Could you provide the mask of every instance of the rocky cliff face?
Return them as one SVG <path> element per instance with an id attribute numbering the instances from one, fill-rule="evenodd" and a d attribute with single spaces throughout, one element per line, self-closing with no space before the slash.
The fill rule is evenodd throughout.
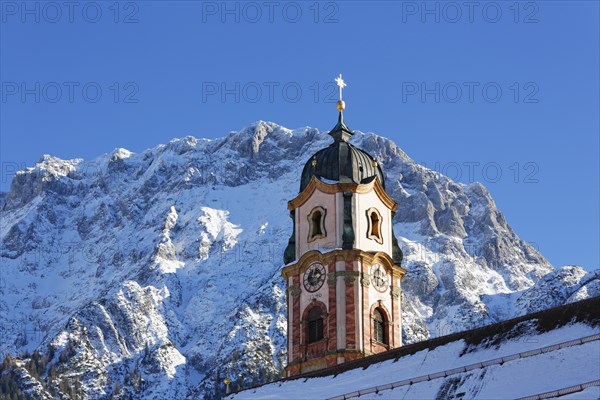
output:
<path id="1" fill-rule="evenodd" d="M 259 122 L 216 141 L 185 137 L 135 155 L 122 148 L 91 161 L 59 159 L 48 155 L 15 177 L 9 193 L 2 197 L 0 300 L 1 352 L 18 355 L 39 350 L 45 367 L 30 375 L 19 360 L 14 367 L 23 391 L 37 397 L 120 398 L 154 399 L 221 396 L 224 376 L 231 377 L 233 389 L 276 378 L 285 362 L 286 324 L 284 284 L 280 276 L 283 252 L 292 227 L 285 203 L 297 194 L 301 169 L 309 156 L 332 141 L 329 136 L 309 127 L 290 131 L 273 123 Z M 386 174 L 387 191 L 399 203 L 395 226 L 408 273 L 404 283 L 404 340 L 414 342 L 600 294 L 599 275 L 574 266 L 555 269 L 536 250 L 516 236 L 482 184 L 462 185 L 415 163 L 395 143 L 377 135 L 357 133 L 351 141 L 378 158 Z"/>

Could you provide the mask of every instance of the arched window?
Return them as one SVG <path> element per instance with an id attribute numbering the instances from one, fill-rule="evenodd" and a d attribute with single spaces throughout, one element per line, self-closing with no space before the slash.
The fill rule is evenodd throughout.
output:
<path id="1" fill-rule="evenodd" d="M 312 212 L 311 221 L 311 236 L 316 237 L 314 236 L 319 236 L 323 234 L 321 229 L 321 225 L 322 213 L 318 210 L 313 213 Z"/>
<path id="2" fill-rule="evenodd" d="M 384 314 L 377 307 L 373 312 L 372 318 L 373 320 L 373 338 L 378 342 L 387 345 L 387 339 L 385 329 L 385 325 Z"/>
<path id="3" fill-rule="evenodd" d="M 322 311 L 320 307 L 313 307 L 310 311 L 308 315 L 308 322 L 307 343 L 313 343 L 319 341 L 324 338 L 323 329 L 323 318 Z"/>
<path id="4" fill-rule="evenodd" d="M 326 211 L 323 207 L 317 206 L 311 210 L 307 217 L 308 219 L 309 225 L 308 242 L 318 239 L 326 237 L 325 222 Z"/>
<path id="5" fill-rule="evenodd" d="M 372 212 L 370 215 L 372 231 L 372 235 L 378 237 L 380 237 L 380 231 L 379 233 L 380 224 L 380 220 L 379 216 L 376 212 Z"/>
<path id="6" fill-rule="evenodd" d="M 379 244 L 383 243 L 383 238 L 381 230 L 382 220 L 381 214 L 379 212 L 376 208 L 369 208 L 366 213 L 367 215 L 367 221 L 368 225 L 367 236 L 368 238 L 377 241 Z"/>

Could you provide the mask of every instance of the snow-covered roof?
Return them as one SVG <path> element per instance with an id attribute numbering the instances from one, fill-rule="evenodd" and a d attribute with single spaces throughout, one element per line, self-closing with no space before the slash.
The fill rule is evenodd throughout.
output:
<path id="1" fill-rule="evenodd" d="M 600 393 L 600 314 L 600 298 L 596 298 L 548 310 L 475 330 L 427 341 L 390 352 L 387 361 L 382 355 L 373 357 L 370 364 L 367 357 L 350 369 L 320 372 L 322 376 L 311 375 L 277 382 L 233 394 L 230 399 L 344 399 L 360 397 L 360 399 L 437 398 L 521 398 L 559 390 L 578 393 L 581 398 L 597 398 Z"/>

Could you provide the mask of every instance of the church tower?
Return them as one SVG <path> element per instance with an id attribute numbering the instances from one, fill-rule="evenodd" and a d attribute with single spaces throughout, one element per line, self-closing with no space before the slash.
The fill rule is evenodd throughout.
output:
<path id="1" fill-rule="evenodd" d="M 393 231 L 393 218 L 397 205 L 386 193 L 384 177 L 380 165 L 373 157 L 349 143 L 352 133 L 343 120 L 344 103 L 341 98 L 342 89 L 345 85 L 340 75 L 336 80 L 340 90 L 340 99 L 337 104 L 339 113 L 338 122 L 329 133 L 334 143 L 312 155 L 302 170 L 299 195 L 287 203 L 293 223 L 293 231 L 284 255 L 285 266 L 281 272 L 287 284 L 288 330 L 288 363 L 285 374 L 288 377 L 336 365 L 401 346 L 401 282 L 406 272 L 401 266 L 402 254 Z"/>

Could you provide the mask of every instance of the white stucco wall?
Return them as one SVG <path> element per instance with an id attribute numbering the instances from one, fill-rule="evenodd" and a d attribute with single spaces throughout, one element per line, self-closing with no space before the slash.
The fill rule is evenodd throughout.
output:
<path id="1" fill-rule="evenodd" d="M 391 211 L 379 198 L 373 189 L 370 192 L 362 194 L 358 193 L 354 194 L 353 209 L 353 217 L 355 233 L 356 248 L 366 251 L 378 252 L 377 251 L 385 252 L 391 256 L 392 250 L 391 232 L 392 228 L 391 219 Z M 367 238 L 367 235 L 369 223 L 366 212 L 371 207 L 377 208 L 382 218 L 381 231 L 384 243 L 380 244 L 375 240 Z"/>
<path id="2" fill-rule="evenodd" d="M 316 189 L 310 198 L 296 210 L 296 253 L 299 258 L 308 251 L 321 248 L 335 248 L 341 245 L 338 236 L 338 219 L 343 217 L 343 213 L 337 209 L 338 203 L 336 194 L 328 194 Z M 310 224 L 307 217 L 313 208 L 318 206 L 323 207 L 326 211 L 325 223 L 326 237 L 308 242 L 308 236 Z"/>

